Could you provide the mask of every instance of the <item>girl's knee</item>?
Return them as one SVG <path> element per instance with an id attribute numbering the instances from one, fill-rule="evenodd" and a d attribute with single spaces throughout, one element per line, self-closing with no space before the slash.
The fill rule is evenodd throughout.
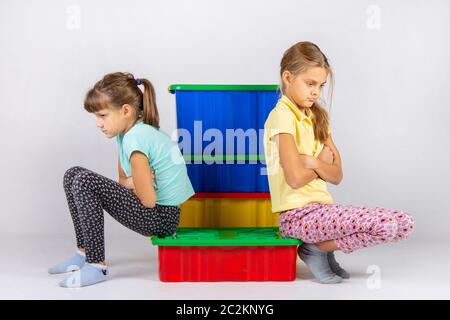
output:
<path id="1" fill-rule="evenodd" d="M 380 215 L 375 220 L 373 225 L 369 228 L 369 232 L 374 236 L 379 237 L 383 241 L 387 242 L 391 241 L 395 239 L 397 235 L 399 226 L 396 220 L 388 216 L 384 215 Z"/>
<path id="2" fill-rule="evenodd" d="M 396 217 L 397 217 L 398 227 L 398 234 L 399 234 L 401 238 L 405 238 L 409 236 L 413 231 L 414 229 L 415 221 L 413 217 L 411 215 L 404 212 L 400 212 Z"/>
<path id="3" fill-rule="evenodd" d="M 87 170 L 85 170 L 78 172 L 74 177 L 71 186 L 72 193 L 73 192 L 85 191 L 89 189 L 92 184 L 93 180 L 94 182 L 94 177 L 93 173 Z"/>
<path id="4" fill-rule="evenodd" d="M 71 185 L 75 176 L 80 172 L 86 170 L 85 168 L 79 166 L 75 166 L 70 168 L 64 173 L 63 182 L 64 180 L 64 185 Z"/>
<path id="5" fill-rule="evenodd" d="M 82 167 L 76 166 L 75 167 L 71 167 L 71 168 L 66 170 L 66 172 L 64 172 L 64 182 L 71 180 L 75 177 L 76 174 L 82 171 L 86 170 L 88 170 Z"/>
<path id="6" fill-rule="evenodd" d="M 404 221 L 409 224 L 413 225 L 414 223 L 414 218 L 409 214 L 405 212 L 401 211 L 399 211 L 395 216 L 397 220 L 402 221 Z"/>

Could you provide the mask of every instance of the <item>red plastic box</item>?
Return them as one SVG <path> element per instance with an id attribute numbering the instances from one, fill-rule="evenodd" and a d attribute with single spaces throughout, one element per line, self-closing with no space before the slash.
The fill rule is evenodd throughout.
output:
<path id="1" fill-rule="evenodd" d="M 164 282 L 196 282 L 201 281 L 205 282 L 228 281 L 293 281 L 296 277 L 296 266 L 297 248 L 301 241 L 296 239 L 282 239 L 277 228 L 228 228 L 214 229 L 192 228 L 179 228 L 176 238 L 160 238 L 152 237 L 153 244 L 158 245 L 159 271 L 160 280 Z"/>

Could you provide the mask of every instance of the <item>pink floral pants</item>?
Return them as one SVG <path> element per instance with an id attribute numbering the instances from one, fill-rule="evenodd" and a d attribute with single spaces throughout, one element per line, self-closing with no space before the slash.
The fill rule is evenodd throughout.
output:
<path id="1" fill-rule="evenodd" d="M 281 212 L 279 220 L 280 232 L 283 237 L 287 237 L 300 239 L 306 243 L 316 243 L 334 239 L 341 252 L 350 253 L 360 248 L 373 246 L 384 243 L 395 242 L 406 238 L 412 233 L 414 225 L 414 220 L 410 215 L 402 211 L 392 210 L 377 207 L 371 208 L 363 206 L 361 207 L 349 205 L 329 204 L 313 203 L 303 207 Z"/>

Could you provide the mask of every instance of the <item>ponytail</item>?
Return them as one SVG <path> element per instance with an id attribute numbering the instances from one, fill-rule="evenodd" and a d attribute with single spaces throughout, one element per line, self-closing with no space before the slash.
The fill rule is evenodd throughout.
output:
<path id="1" fill-rule="evenodd" d="M 159 115 L 156 103 L 156 96 L 154 88 L 152 84 L 149 80 L 140 78 L 142 79 L 138 79 L 144 87 L 143 100 L 143 107 L 142 114 L 144 123 L 149 124 L 158 129 L 159 129 Z"/>

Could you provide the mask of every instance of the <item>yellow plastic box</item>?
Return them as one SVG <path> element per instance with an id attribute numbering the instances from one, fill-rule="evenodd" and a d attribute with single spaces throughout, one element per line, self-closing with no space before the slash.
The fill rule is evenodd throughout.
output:
<path id="1" fill-rule="evenodd" d="M 261 199 L 221 198 L 191 198 L 181 206 L 180 227 L 205 227 L 209 228 L 226 227 L 278 227 L 278 214 L 271 211 L 271 203 L 270 199 Z"/>

